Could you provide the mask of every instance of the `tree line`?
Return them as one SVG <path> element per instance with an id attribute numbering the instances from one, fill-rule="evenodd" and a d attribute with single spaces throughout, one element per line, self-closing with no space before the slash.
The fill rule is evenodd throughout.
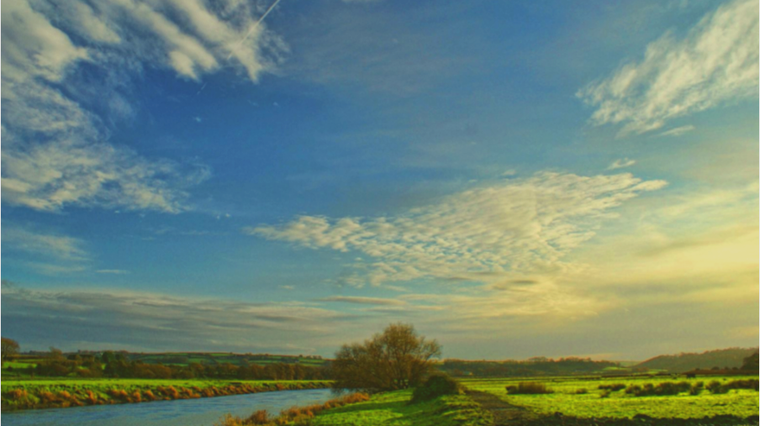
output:
<path id="1" fill-rule="evenodd" d="M 536 357 L 523 361 L 510 360 L 504 361 L 476 361 L 448 359 L 438 366 L 439 370 L 456 377 L 468 376 L 483 377 L 522 377 L 556 375 L 591 374 L 599 372 L 609 367 L 620 367 L 619 363 L 608 361 L 599 361 L 586 358 L 571 357 L 556 359 L 541 357 Z"/>
<path id="2" fill-rule="evenodd" d="M 195 378 L 216 379 L 263 380 L 318 380 L 329 379 L 329 368 L 287 363 L 274 363 L 263 366 L 254 364 L 235 365 L 230 363 L 211 365 L 196 363 L 181 365 L 148 364 L 138 360 L 129 360 L 123 353 L 109 351 L 103 352 L 100 356 L 92 354 L 70 354 L 66 356 L 59 350 L 52 348 L 48 357 L 26 373 L 48 377 L 64 377 L 68 376 L 91 377 L 166 379 L 191 379 Z"/>

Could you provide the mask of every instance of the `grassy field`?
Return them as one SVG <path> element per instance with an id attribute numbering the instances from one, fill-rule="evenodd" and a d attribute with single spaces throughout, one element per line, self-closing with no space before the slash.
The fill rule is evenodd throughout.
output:
<path id="1" fill-rule="evenodd" d="M 715 394 L 703 389 L 698 395 L 691 395 L 687 392 L 666 396 L 637 396 L 626 394 L 624 390 L 610 391 L 599 389 L 600 385 L 622 384 L 626 386 L 650 383 L 654 385 L 664 382 L 677 382 L 686 381 L 692 384 L 716 380 L 722 383 L 744 378 L 757 378 L 756 376 L 742 377 L 700 377 L 692 379 L 672 378 L 665 376 L 620 378 L 580 377 L 493 379 L 482 379 L 462 380 L 463 384 L 472 390 L 488 392 L 511 404 L 524 407 L 537 414 L 551 414 L 559 412 L 565 415 L 581 418 L 632 418 L 636 413 L 658 418 L 698 418 L 722 415 L 745 417 L 758 415 L 758 392 L 754 390 L 736 389 L 723 394 Z M 546 394 L 508 395 L 504 387 L 517 384 L 520 382 L 536 382 L 545 384 L 554 393 Z"/>
<path id="2" fill-rule="evenodd" d="M 49 379 L 32 381 L 18 380 L 2 380 L 2 410 L 15 409 L 45 408 L 144 402 L 158 400 L 187 399 L 284 390 L 313 389 L 329 387 L 329 381 L 243 381 L 221 380 L 164 380 L 142 379 Z"/>
<path id="3" fill-rule="evenodd" d="M 491 414 L 484 411 L 466 395 L 459 395 L 445 396 L 432 401 L 410 404 L 412 390 L 385 393 L 375 395 L 368 401 L 349 405 L 339 408 L 325 411 L 314 418 L 308 425 L 319 426 L 382 425 L 393 426 L 484 426 L 493 424 Z"/>

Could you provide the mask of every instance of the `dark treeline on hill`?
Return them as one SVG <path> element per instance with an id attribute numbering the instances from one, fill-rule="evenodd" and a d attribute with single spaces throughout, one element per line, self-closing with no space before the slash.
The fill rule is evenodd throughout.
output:
<path id="1" fill-rule="evenodd" d="M 253 364 L 240 366 L 229 363 L 221 363 L 214 365 L 206 365 L 199 363 L 193 363 L 182 365 L 149 364 L 139 360 L 130 360 L 124 353 L 105 351 L 100 356 L 92 354 L 70 354 L 66 356 L 57 349 L 53 349 L 42 361 L 25 373 L 48 377 L 64 377 L 68 376 L 87 377 L 179 379 L 205 378 L 212 379 L 269 380 L 314 380 L 329 379 L 328 367 L 302 365 L 294 363 L 272 363 L 264 366 Z"/>
<path id="2" fill-rule="evenodd" d="M 480 377 L 523 377 L 557 375 L 590 374 L 598 373 L 606 368 L 613 367 L 620 367 L 619 363 L 608 361 L 597 361 L 586 358 L 580 358 L 572 357 L 556 359 L 538 357 L 523 361 L 510 360 L 500 361 L 475 361 L 448 359 L 436 366 L 439 370 L 455 377 L 471 376 Z"/>
<path id="3" fill-rule="evenodd" d="M 694 370 L 723 369 L 738 369 L 742 367 L 745 359 L 758 351 L 758 348 L 729 348 L 724 349 L 708 351 L 701 353 L 682 353 L 675 355 L 663 355 L 652 358 L 637 365 L 637 367 L 642 367 L 650 369 L 665 370 L 674 373 L 679 373 Z"/>

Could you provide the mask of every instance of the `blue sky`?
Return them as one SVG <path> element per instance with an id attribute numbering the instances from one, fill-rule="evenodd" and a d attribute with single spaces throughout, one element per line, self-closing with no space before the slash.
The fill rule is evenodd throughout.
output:
<path id="1" fill-rule="evenodd" d="M 575 355 L 637 360 L 663 353 L 758 344 L 758 9 L 754 1 L 506 2 L 299 1 L 181 0 L 123 0 L 93 1 L 22 0 L 2 8 L 2 332 L 30 350 L 56 346 L 64 349 L 199 350 L 332 354 L 341 343 L 367 337 L 392 321 L 409 322 L 444 345 L 444 356 L 475 359 Z"/>

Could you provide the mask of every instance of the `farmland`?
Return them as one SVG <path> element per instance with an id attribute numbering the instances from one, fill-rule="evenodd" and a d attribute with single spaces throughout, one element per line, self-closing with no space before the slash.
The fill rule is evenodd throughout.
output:
<path id="1" fill-rule="evenodd" d="M 656 418 L 674 418 L 693 419 L 723 415 L 735 416 L 742 418 L 758 415 L 758 390 L 739 389 L 731 390 L 726 393 L 716 394 L 704 389 L 696 395 L 691 395 L 687 392 L 665 396 L 636 396 L 625 393 L 624 388 L 634 385 L 644 386 L 648 383 L 654 385 L 665 382 L 686 382 L 690 385 L 716 380 L 723 384 L 739 378 L 735 376 L 686 379 L 682 377 L 658 376 L 631 376 L 626 378 L 582 377 L 560 377 L 527 379 L 532 382 L 544 384 L 553 393 L 541 394 L 508 394 L 505 388 L 526 381 L 526 379 L 482 379 L 462 380 L 463 384 L 473 391 L 487 392 L 510 404 L 526 408 L 531 412 L 541 415 L 550 415 L 558 411 L 567 416 L 582 418 L 632 418 L 636 415 L 644 415 Z M 615 384 L 623 385 L 623 389 L 614 390 L 598 388 Z"/>

